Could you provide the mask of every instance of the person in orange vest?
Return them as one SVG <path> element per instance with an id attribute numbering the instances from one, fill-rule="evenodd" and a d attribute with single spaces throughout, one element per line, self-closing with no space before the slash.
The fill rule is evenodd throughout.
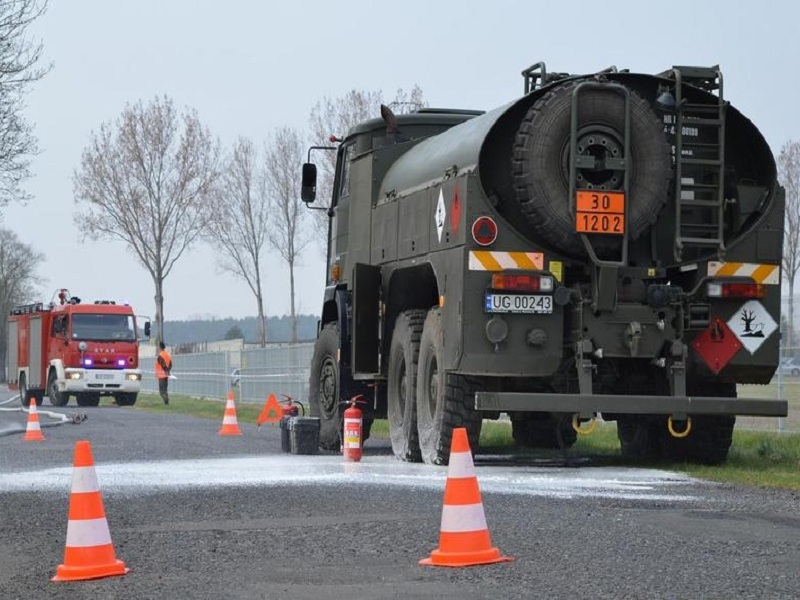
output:
<path id="1" fill-rule="evenodd" d="M 168 382 L 172 365 L 172 359 L 170 354 L 166 349 L 164 342 L 160 340 L 159 345 L 160 351 L 157 356 L 155 366 L 155 375 L 158 381 L 159 393 L 163 400 L 165 405 L 169 405 L 168 386 Z"/>

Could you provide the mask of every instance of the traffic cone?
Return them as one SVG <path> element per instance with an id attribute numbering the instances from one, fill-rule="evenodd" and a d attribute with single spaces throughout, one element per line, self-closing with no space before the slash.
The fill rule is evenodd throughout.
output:
<path id="1" fill-rule="evenodd" d="M 75 448 L 74 465 L 64 559 L 64 563 L 58 566 L 53 581 L 68 581 L 94 579 L 127 574 L 128 570 L 123 561 L 116 559 L 115 552 L 107 522 L 97 479 L 89 441 L 78 441 Z"/>
<path id="2" fill-rule="evenodd" d="M 236 436 L 243 435 L 238 425 L 235 405 L 234 400 L 234 394 L 232 390 L 230 390 L 227 397 L 227 401 L 224 414 L 222 426 L 218 433 L 219 435 Z"/>
<path id="3" fill-rule="evenodd" d="M 515 559 L 502 556 L 497 548 L 492 547 L 490 536 L 487 526 L 482 502 L 466 430 L 465 428 L 455 428 L 453 433 L 440 530 L 439 548 L 431 552 L 430 557 L 419 561 L 421 565 L 436 566 L 461 567 L 511 561 Z"/>
<path id="4" fill-rule="evenodd" d="M 44 441 L 45 439 L 42 432 L 38 415 L 37 406 L 35 398 L 31 398 L 29 408 L 28 419 L 26 429 L 26 433 L 24 437 L 24 441 Z"/>

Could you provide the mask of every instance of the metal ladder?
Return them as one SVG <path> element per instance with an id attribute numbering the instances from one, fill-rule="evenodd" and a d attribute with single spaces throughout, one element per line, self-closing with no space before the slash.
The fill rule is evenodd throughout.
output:
<path id="1" fill-rule="evenodd" d="M 674 79 L 675 110 L 673 124 L 675 128 L 675 239 L 674 254 L 677 261 L 682 261 L 684 250 L 691 248 L 714 248 L 720 258 L 724 258 L 725 244 L 723 235 L 724 223 L 725 118 L 727 105 L 723 97 L 723 78 L 719 67 L 691 67 L 675 66 L 661 75 Z M 717 102 L 713 103 L 693 103 L 683 97 L 683 86 L 684 82 L 712 93 L 716 91 Z"/>

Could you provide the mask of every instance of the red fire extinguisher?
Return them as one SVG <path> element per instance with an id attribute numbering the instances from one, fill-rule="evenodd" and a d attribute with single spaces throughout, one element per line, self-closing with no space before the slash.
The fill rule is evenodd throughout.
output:
<path id="1" fill-rule="evenodd" d="M 344 420 L 343 429 L 343 455 L 345 460 L 356 462 L 360 461 L 362 457 L 362 424 L 363 416 L 362 411 L 358 408 L 357 403 L 362 396 L 358 395 L 351 398 L 349 407 L 343 413 Z"/>

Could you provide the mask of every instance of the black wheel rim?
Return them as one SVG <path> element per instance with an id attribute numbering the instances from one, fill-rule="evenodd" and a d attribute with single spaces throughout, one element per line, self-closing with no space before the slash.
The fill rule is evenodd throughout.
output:
<path id="1" fill-rule="evenodd" d="M 431 356 L 426 369 L 428 378 L 428 401 L 429 413 L 433 418 L 436 414 L 436 408 L 439 389 L 439 381 L 438 364 L 435 356 Z"/>
<path id="2" fill-rule="evenodd" d="M 321 411 L 328 419 L 335 414 L 336 408 L 336 395 L 338 387 L 337 374 L 337 366 L 332 357 L 328 356 L 324 360 L 320 370 L 320 380 L 319 403 Z"/>

